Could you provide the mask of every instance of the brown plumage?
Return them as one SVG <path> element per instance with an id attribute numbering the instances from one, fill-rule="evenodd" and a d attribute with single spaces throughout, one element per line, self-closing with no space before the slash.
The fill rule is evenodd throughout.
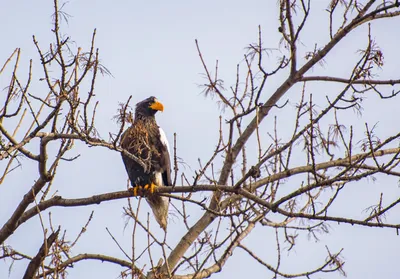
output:
<path id="1" fill-rule="evenodd" d="M 138 163 L 134 160 L 122 154 L 122 158 L 132 186 L 135 187 L 144 187 L 149 188 L 153 184 L 156 186 L 171 186 L 171 176 L 170 159 L 167 140 L 164 133 L 157 124 L 155 118 L 156 111 L 163 111 L 163 105 L 154 97 L 149 97 L 136 105 L 134 124 L 123 133 L 121 143 L 121 147 L 137 157 L 146 165 L 147 171 Z M 152 193 L 146 198 L 154 214 L 156 220 L 163 229 L 166 230 L 168 213 L 169 199 Z"/>

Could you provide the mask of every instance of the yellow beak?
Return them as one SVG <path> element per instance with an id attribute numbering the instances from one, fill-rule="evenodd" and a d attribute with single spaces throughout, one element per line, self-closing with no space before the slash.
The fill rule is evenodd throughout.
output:
<path id="1" fill-rule="evenodd" d="M 164 108 L 163 104 L 157 101 L 152 104 L 150 106 L 151 109 L 161 111 L 163 112 Z"/>

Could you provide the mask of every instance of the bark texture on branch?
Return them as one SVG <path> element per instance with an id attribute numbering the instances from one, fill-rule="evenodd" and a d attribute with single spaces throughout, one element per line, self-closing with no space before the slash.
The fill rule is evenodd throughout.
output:
<path id="1" fill-rule="evenodd" d="M 48 253 L 50 248 L 53 244 L 57 238 L 60 230 L 60 228 L 58 228 L 58 230 L 54 232 L 46 239 L 45 240 L 35 257 L 31 260 L 28 266 L 24 275 L 23 279 L 29 279 L 34 278 L 35 275 L 41 264 L 44 260 L 46 257 Z"/>

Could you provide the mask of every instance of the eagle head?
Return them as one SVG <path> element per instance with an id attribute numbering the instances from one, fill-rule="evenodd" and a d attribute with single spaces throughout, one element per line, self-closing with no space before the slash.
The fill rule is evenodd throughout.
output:
<path id="1" fill-rule="evenodd" d="M 138 103 L 137 102 L 135 114 L 137 115 L 148 116 L 153 116 L 155 115 L 157 111 L 162 111 L 165 109 L 164 108 L 163 104 L 158 101 L 154 96 L 152 96 L 148 98 Z"/>

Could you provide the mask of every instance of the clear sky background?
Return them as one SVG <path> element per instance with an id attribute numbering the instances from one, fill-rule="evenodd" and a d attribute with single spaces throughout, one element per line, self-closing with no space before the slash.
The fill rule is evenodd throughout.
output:
<path id="1" fill-rule="evenodd" d="M 242 63 L 245 47 L 258 40 L 258 24 L 262 27 L 265 46 L 276 50 L 270 55 L 271 69 L 275 67 L 281 37 L 278 31 L 278 1 L 124 1 L 100 1 L 70 0 L 64 10 L 71 15 L 68 24 L 63 21 L 62 30 L 79 46 L 88 50 L 93 29 L 97 29 L 96 45 L 100 51 L 100 59 L 113 75 L 97 78 L 96 95 L 100 103 L 97 125 L 99 131 L 106 139 L 108 134 L 117 130 L 113 117 L 120 102 L 125 102 L 131 94 L 134 103 L 154 94 L 165 106 L 165 112 L 156 116 L 171 142 L 175 132 L 178 137 L 178 154 L 190 167 L 183 169 L 190 175 L 197 166 L 197 158 L 205 160 L 212 154 L 218 138 L 218 120 L 221 110 L 212 98 L 205 98 L 199 85 L 204 83 L 202 66 L 196 50 L 195 39 L 198 39 L 206 61 L 211 69 L 218 58 L 220 76 L 228 87 L 235 83 L 237 63 Z M 283 271 L 292 272 L 306 271 L 321 264 L 326 256 L 325 244 L 334 252 L 344 247 L 345 269 L 349 278 L 398 278 L 398 252 L 400 248 L 400 239 L 394 230 L 370 229 L 353 226 L 331 224 L 331 233 L 320 237 L 319 243 L 302 234 L 294 250 L 284 252 Z M 42 88 L 38 80 L 42 77 L 38 55 L 32 41 L 33 34 L 44 48 L 53 40 L 51 30 L 53 7 L 52 1 L 18 1 L 3 1 L 0 5 L 0 28 L 1 32 L 0 63 L 4 62 L 17 46 L 22 49 L 19 74 L 26 73 L 29 59 L 33 59 L 34 67 L 32 93 Z M 55 181 L 55 188 L 62 197 L 75 198 L 125 189 L 127 177 L 119 153 L 97 148 L 89 148 L 77 142 L 75 154 L 83 155 L 74 163 L 63 162 Z M 132 221 L 125 229 L 122 208 L 127 202 L 121 200 L 90 207 L 52 209 L 53 223 L 62 225 L 72 240 L 85 223 L 91 211 L 95 210 L 93 221 L 73 253 L 101 253 L 124 258 L 108 235 L 105 228 L 109 228 L 120 242 L 130 251 Z M 384 191 L 390 201 L 400 195 L 397 180 L 379 177 L 375 182 L 368 181 L 346 188 L 346 195 L 336 209 L 343 214 L 353 209 L 352 217 L 364 216 L 360 209 L 377 202 L 380 192 Z M 377 130 L 382 137 L 398 132 L 398 99 L 380 102 L 375 95 L 366 96 L 364 115 L 348 114 L 348 123 L 359 125 L 356 134 L 363 135 L 363 122 L 378 123 Z M 0 187 L 0 225 L 6 221 L 37 175 L 33 165 L 26 161 L 22 167 L 11 173 Z M 313 74 L 328 74 L 344 77 L 350 72 L 348 67 L 358 58 L 356 50 L 366 45 L 366 27 L 348 37 L 327 57 L 325 65 L 313 70 Z M 379 73 L 381 78 L 398 78 L 399 19 L 374 23 L 372 30 L 385 55 L 385 70 Z M 312 1 L 314 13 L 305 29 L 300 51 L 313 50 L 315 42 L 321 45 L 327 41 L 327 15 L 325 11 L 330 1 Z M 222 272 L 212 278 L 264 278 L 266 270 L 241 251 L 237 250 Z M 25 223 L 6 241 L 20 251 L 29 254 L 35 254 L 42 242 L 40 221 L 34 218 Z M 115 265 L 93 261 L 79 262 L 69 272 L 69 278 L 117 278 L 120 268 Z M 263 258 L 274 264 L 277 258 L 273 230 L 262 229 L 245 241 L 247 245 L 256 249 Z M 21 278 L 27 265 L 26 261 L 16 262 L 9 274 L 9 262 L 1 261 L 0 266 L 0 278 Z M 315 84 L 309 87 L 313 94 L 324 99 L 329 90 L 336 90 L 334 85 Z M 280 115 L 282 133 L 285 138 L 285 124 L 290 123 L 291 107 L 281 111 L 273 111 L 269 117 Z M 178 240 L 182 234 L 181 224 L 171 216 L 169 238 Z M 284 76 L 270 80 L 263 101 L 277 88 Z M 300 91 L 294 87 L 282 102 L 289 98 L 293 105 L 298 100 Z M 387 215 L 387 221 L 400 223 L 400 211 Z M 8 86 L 8 80 L 0 76 L 0 87 Z M 198 208 L 191 216 L 199 216 L 204 212 Z M 338 278 L 338 274 L 332 275 L 326 274 L 326 278 Z"/>

